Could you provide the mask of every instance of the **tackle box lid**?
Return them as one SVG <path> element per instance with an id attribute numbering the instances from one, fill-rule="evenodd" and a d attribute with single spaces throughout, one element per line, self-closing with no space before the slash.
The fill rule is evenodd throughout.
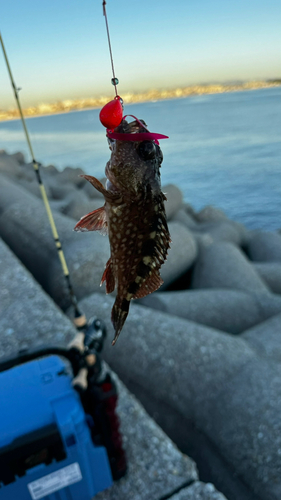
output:
<path id="1" fill-rule="evenodd" d="M 0 373 L 0 447 L 6 446 L 18 437 L 55 423 L 55 414 L 52 406 L 52 402 L 65 398 L 66 404 L 66 411 L 71 410 L 73 414 L 81 412 L 81 405 L 77 404 L 78 396 L 72 387 L 71 382 L 71 377 L 67 374 L 65 363 L 57 356 L 52 355 L 47 357 L 31 361 Z"/>

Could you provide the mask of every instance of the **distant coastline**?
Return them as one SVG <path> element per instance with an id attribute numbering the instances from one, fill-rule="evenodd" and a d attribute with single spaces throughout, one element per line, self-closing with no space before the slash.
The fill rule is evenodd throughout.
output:
<path id="1" fill-rule="evenodd" d="M 281 86 L 281 79 L 265 81 L 254 81 L 236 84 L 219 84 L 195 85 L 169 90 L 152 90 L 142 93 L 135 94 L 133 93 L 127 93 L 122 95 L 125 104 L 172 99 L 205 94 L 211 94 L 269 88 Z M 100 108 L 106 104 L 110 100 L 110 96 L 103 96 L 99 98 L 91 98 L 66 100 L 50 104 L 43 103 L 39 105 L 26 108 L 23 111 L 25 117 L 31 117 L 49 115 L 87 109 Z M 14 120 L 19 118 L 19 111 L 15 108 L 7 110 L 0 110 L 0 121 Z"/>

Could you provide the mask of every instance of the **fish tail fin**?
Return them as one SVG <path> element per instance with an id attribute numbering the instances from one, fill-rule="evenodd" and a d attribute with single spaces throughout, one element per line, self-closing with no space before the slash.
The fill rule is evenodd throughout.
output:
<path id="1" fill-rule="evenodd" d="M 119 336 L 129 312 L 130 300 L 122 299 L 119 297 L 117 297 L 112 309 L 112 313 L 111 318 L 115 331 L 115 336 L 112 342 L 112 345 L 116 345 L 115 344 Z"/>

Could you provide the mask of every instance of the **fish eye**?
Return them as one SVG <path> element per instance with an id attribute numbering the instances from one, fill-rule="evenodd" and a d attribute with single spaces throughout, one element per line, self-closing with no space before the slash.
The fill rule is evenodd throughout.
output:
<path id="1" fill-rule="evenodd" d="M 152 160 L 155 158 L 156 154 L 156 148 L 155 144 L 151 141 L 145 141 L 141 142 L 137 149 L 139 155 L 141 159 L 146 160 Z"/>

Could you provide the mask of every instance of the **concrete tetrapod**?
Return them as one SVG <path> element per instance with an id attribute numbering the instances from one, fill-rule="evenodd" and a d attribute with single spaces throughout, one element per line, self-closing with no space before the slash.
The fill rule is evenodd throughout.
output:
<path id="1" fill-rule="evenodd" d="M 246 499 L 280 500 L 281 494 L 281 408 L 280 365 L 270 363 L 256 355 L 244 340 L 170 315 L 132 304 L 130 313 L 120 337 L 115 347 L 111 346 L 109 338 L 105 348 L 105 357 L 126 384 L 134 385 L 136 393 L 144 393 L 149 400 L 160 406 L 165 403 L 166 407 L 176 410 L 186 422 L 190 420 L 203 432 L 214 445 L 232 472 L 248 490 Z M 106 321 L 108 328 L 111 333 L 110 315 L 113 299 L 93 293 L 79 304 L 87 314 L 96 314 Z"/>
<path id="2" fill-rule="evenodd" d="M 54 299 L 61 308 L 66 308 L 70 306 L 69 296 L 44 206 L 42 201 L 2 176 L 1 175 L 0 190 L 0 235 L 43 287 Z M 100 291 L 100 282 L 103 270 L 109 255 L 109 245 L 107 239 L 96 233 L 79 234 L 73 231 L 75 223 L 72 219 L 54 211 L 54 218 L 65 254 L 74 289 L 78 299 L 83 297 L 94 291 Z"/>
<path id="3" fill-rule="evenodd" d="M 239 290 L 221 289 L 199 289 L 157 293 L 148 296 L 138 301 L 143 305 L 181 317 L 208 326 L 233 334 L 239 334 L 248 328 L 259 323 L 276 314 L 281 312 L 281 297 L 271 294 L 243 292 Z"/>
<path id="4" fill-rule="evenodd" d="M 253 266 L 259 274 L 260 276 L 270 289 L 273 292 L 277 294 L 281 294 L 281 262 L 262 262 L 258 263 L 253 263 Z"/>
<path id="5" fill-rule="evenodd" d="M 168 251 L 168 255 L 167 259 L 159 271 L 164 281 L 161 290 L 166 288 L 178 278 L 187 271 L 188 271 L 194 262 L 197 256 L 197 244 L 191 232 L 181 224 L 177 222 L 169 222 L 169 229 L 172 241 L 171 247 Z"/>
<path id="6" fill-rule="evenodd" d="M 247 247 L 247 251 L 250 259 L 256 262 L 281 262 L 281 235 L 276 232 L 262 231 L 255 231 L 249 241 Z"/>
<path id="7" fill-rule="evenodd" d="M 205 248 L 201 247 L 199 257 L 196 262 L 193 275 L 192 284 L 192 288 L 228 288 L 253 292 L 267 292 L 269 290 L 249 261 L 239 248 L 230 243 L 220 242 L 209 246 Z"/>
<path id="8" fill-rule="evenodd" d="M 178 493 L 172 496 L 169 500 L 225 500 L 225 496 L 217 491 L 215 489 L 213 485 L 209 483 L 205 484 L 201 482 L 196 482 L 191 486 L 182 490 Z"/>
<path id="9" fill-rule="evenodd" d="M 281 362 L 281 314 L 276 314 L 278 315 L 273 316 L 267 320 L 251 328 L 244 331 L 242 336 L 248 343 L 259 355 L 268 359 L 272 359 L 272 361 Z"/>
<path id="10" fill-rule="evenodd" d="M 4 242 L 0 238 L 0 273 L 1 277 L 0 298 L 0 356 L 6 356 L 21 349 L 46 343 L 51 343 L 62 346 L 71 341 L 76 333 L 76 330 L 70 321 L 64 316 L 60 310 L 26 269 L 18 260 Z"/>

